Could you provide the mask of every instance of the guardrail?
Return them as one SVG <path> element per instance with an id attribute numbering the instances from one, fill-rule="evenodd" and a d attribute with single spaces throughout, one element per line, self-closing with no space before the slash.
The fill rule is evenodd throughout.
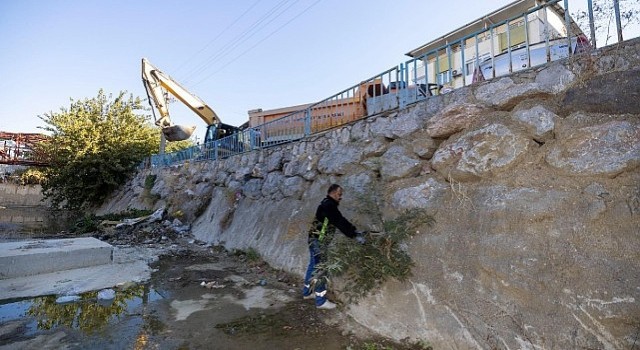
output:
<path id="1" fill-rule="evenodd" d="M 439 94 L 480 81 L 510 74 L 596 48 L 599 26 L 594 9 L 594 0 L 571 1 L 571 3 L 586 5 L 586 10 L 577 6 L 574 15 L 588 30 L 588 37 L 570 15 L 569 0 L 550 0 L 517 15 L 484 28 L 428 51 L 346 89 L 304 109 L 216 141 L 163 155 L 154 155 L 140 166 L 165 166 L 186 161 L 216 160 L 256 149 L 266 148 L 289 142 L 379 113 L 407 106 Z M 625 24 L 622 20 L 619 0 L 595 0 L 596 8 L 602 11 L 609 9 L 616 19 L 617 42 L 622 42 Z M 633 10 L 624 9 L 625 19 Z M 609 44 L 610 36 L 605 36 L 605 45 Z"/>

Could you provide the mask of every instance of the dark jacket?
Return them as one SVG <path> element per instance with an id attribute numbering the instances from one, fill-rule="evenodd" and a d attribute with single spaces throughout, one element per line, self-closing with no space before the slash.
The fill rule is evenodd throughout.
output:
<path id="1" fill-rule="evenodd" d="M 322 200 L 316 211 L 315 217 L 309 231 L 309 239 L 315 238 L 319 238 L 325 217 L 328 219 L 328 224 L 325 236 L 330 240 L 335 233 L 336 228 L 348 237 L 353 238 L 356 236 L 356 227 L 343 217 L 338 208 L 339 202 L 328 196 Z"/>

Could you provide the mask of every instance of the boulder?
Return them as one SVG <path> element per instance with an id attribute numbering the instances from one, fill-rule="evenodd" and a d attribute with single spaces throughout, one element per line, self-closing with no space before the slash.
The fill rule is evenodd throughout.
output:
<path id="1" fill-rule="evenodd" d="M 458 181 L 466 181 L 491 176 L 504 171 L 517 162 L 529 148 L 530 141 L 522 135 L 513 132 L 503 124 L 491 124 L 478 130 L 465 133 L 457 140 L 443 144 L 435 153 L 432 159 L 432 167 L 437 171 Z"/>
<path id="2" fill-rule="evenodd" d="M 574 111 L 579 111 L 614 114 L 640 114 L 640 69 L 622 72 L 613 72 L 594 77 L 582 84 L 577 85 L 567 90 L 562 101 L 562 105 L 565 110 Z"/>
<path id="3" fill-rule="evenodd" d="M 446 193 L 448 186 L 432 178 L 428 178 L 423 183 L 413 186 L 401 188 L 393 193 L 391 203 L 394 209 L 400 210 L 420 208 L 434 211 L 440 206 L 442 196 Z"/>
<path id="4" fill-rule="evenodd" d="M 263 196 L 268 197 L 278 192 L 280 188 L 280 184 L 284 178 L 283 174 L 279 172 L 276 171 L 269 173 L 265 179 L 262 188 L 262 192 L 261 190 Z"/>
<path id="5" fill-rule="evenodd" d="M 490 106 L 500 109 L 508 109 L 514 106 L 518 103 L 526 99 L 539 95 L 545 95 L 549 93 L 543 90 L 534 82 L 517 84 L 509 77 L 505 77 L 495 81 L 489 81 L 477 87 L 475 94 L 477 100 Z"/>
<path id="6" fill-rule="evenodd" d="M 358 164 L 362 157 L 363 152 L 361 148 L 355 145 L 341 145 L 343 146 L 334 148 L 330 151 L 324 153 L 318 162 L 317 168 L 321 173 L 330 174 L 335 174 L 339 175 L 347 173 L 347 168 L 352 164 Z"/>
<path id="7" fill-rule="evenodd" d="M 613 177 L 625 171 L 629 171 L 637 167 L 640 163 L 640 129 L 638 125 L 625 121 L 613 121 L 599 125 L 577 129 L 566 137 L 559 140 L 550 148 L 546 158 L 547 163 L 567 174 L 582 176 L 588 176 L 601 175 L 609 177 Z"/>
<path id="8" fill-rule="evenodd" d="M 380 173 L 383 179 L 387 181 L 392 181 L 403 178 L 416 176 L 420 173 L 421 167 L 421 161 L 409 150 L 403 146 L 397 145 L 389 148 L 380 158 L 381 162 Z"/>
<path id="9" fill-rule="evenodd" d="M 539 86 L 542 91 L 548 92 L 554 94 L 564 91 L 572 84 L 573 84 L 576 78 L 575 74 L 568 69 L 562 64 L 558 62 L 555 62 L 550 64 L 538 73 L 535 79 L 535 83 Z"/>
<path id="10" fill-rule="evenodd" d="M 426 128 L 428 136 L 435 138 L 445 138 L 451 135 L 467 128 L 489 110 L 486 106 L 479 104 L 463 103 L 465 104 L 451 104 L 435 115 L 427 122 Z"/>
<path id="11" fill-rule="evenodd" d="M 282 185 L 280 189 L 284 197 L 292 197 L 299 200 L 301 196 L 307 186 L 307 182 L 302 178 L 298 176 L 292 177 L 287 177 L 283 180 Z"/>
<path id="12" fill-rule="evenodd" d="M 262 179 L 254 178 L 256 179 L 251 179 L 244 184 L 242 189 L 242 193 L 248 198 L 253 199 L 258 199 L 262 197 L 262 187 L 263 181 Z"/>
<path id="13" fill-rule="evenodd" d="M 516 111 L 512 114 L 512 118 L 524 125 L 528 134 L 535 140 L 543 143 L 554 138 L 554 132 L 555 122 L 558 116 L 541 105 L 538 105 L 530 109 Z"/>

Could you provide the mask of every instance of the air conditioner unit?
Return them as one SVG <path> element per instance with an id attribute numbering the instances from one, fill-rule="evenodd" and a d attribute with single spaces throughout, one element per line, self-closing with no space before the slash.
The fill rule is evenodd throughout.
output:
<path id="1" fill-rule="evenodd" d="M 461 70 L 455 69 L 457 70 L 452 70 L 452 76 L 458 76 L 462 75 L 462 74 Z"/>

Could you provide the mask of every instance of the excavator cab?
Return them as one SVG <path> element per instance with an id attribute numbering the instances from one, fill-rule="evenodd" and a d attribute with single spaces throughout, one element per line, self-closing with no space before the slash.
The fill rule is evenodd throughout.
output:
<path id="1" fill-rule="evenodd" d="M 213 141 L 222 139 L 228 136 L 232 135 L 237 134 L 241 131 L 240 128 L 226 124 L 222 123 L 217 124 L 209 125 L 206 132 L 204 144 L 208 144 Z"/>
<path id="2" fill-rule="evenodd" d="M 219 123 L 218 124 L 208 125 L 205 137 L 204 148 L 208 151 L 216 151 L 218 158 L 225 158 L 238 153 L 241 153 L 250 148 L 245 139 L 246 138 L 241 128 L 236 127 L 229 124 Z"/>

